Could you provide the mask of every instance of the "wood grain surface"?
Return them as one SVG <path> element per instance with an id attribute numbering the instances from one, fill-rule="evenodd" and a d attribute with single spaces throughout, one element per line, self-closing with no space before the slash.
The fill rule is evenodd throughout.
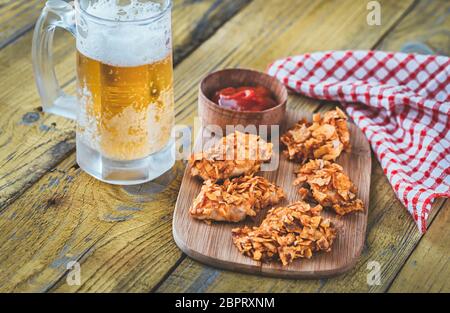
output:
<path id="1" fill-rule="evenodd" d="M 441 209 L 438 215 L 433 222 L 428 232 L 420 242 L 399 273 L 388 292 L 450 292 L 450 246 L 447 241 L 450 237 L 450 202 L 447 200 L 445 205 Z"/>
<path id="2" fill-rule="evenodd" d="M 328 211 L 323 212 L 324 217 L 329 218 L 338 226 L 338 234 L 330 252 L 313 254 L 313 258 L 297 260 L 288 266 L 283 266 L 278 262 L 259 263 L 241 254 L 233 244 L 231 234 L 232 229 L 238 227 L 260 225 L 266 214 L 268 209 L 264 210 L 254 219 L 248 219 L 241 223 L 215 223 L 209 225 L 190 216 L 189 210 L 202 185 L 196 177 L 192 177 L 188 167 L 184 175 L 174 213 L 173 230 L 174 239 L 180 249 L 192 258 L 209 265 L 232 270 L 279 277 L 296 278 L 322 278 L 341 274 L 351 269 L 356 263 L 362 251 L 365 239 L 365 233 L 367 224 L 371 163 L 370 147 L 363 133 L 354 125 L 349 125 L 352 148 L 352 152 L 341 155 L 337 162 L 343 166 L 345 171 L 358 188 L 358 198 L 362 199 L 366 207 L 365 211 L 351 214 L 339 219 L 335 214 Z M 278 154 L 274 157 L 279 159 L 279 167 L 274 171 L 259 174 L 282 188 L 286 194 L 286 199 L 280 206 L 299 201 L 298 186 L 292 186 L 296 176 L 294 172 L 299 165 Z M 287 111 L 286 127 L 290 128 L 298 121 L 304 118 L 312 120 L 311 114 L 300 111 Z"/>
<path id="3" fill-rule="evenodd" d="M 31 28 L 35 21 L 28 14 L 38 15 L 38 3 L 42 5 L 44 1 L 0 0 L 0 28 L 8 41 L 0 51 L 0 222 L 0 291 L 151 291 L 312 292 L 387 291 L 411 290 L 411 285 L 423 284 L 423 290 L 448 291 L 446 270 L 439 270 L 433 276 L 422 269 L 448 266 L 448 260 L 442 259 L 438 252 L 448 248 L 444 226 L 448 201 L 439 200 L 434 205 L 429 232 L 422 238 L 408 213 L 396 198 L 378 162 L 373 157 L 369 215 L 366 243 L 359 261 L 353 270 L 336 278 L 304 281 L 270 278 L 229 272 L 202 265 L 184 256 L 173 242 L 171 232 L 172 214 L 184 167 L 181 163 L 169 174 L 154 182 L 133 188 L 111 187 L 97 182 L 79 170 L 74 159 L 74 125 L 66 120 L 41 113 L 32 75 L 30 59 Z M 445 0 L 381 0 L 382 26 L 368 26 L 366 20 L 368 0 L 345 1 L 341 0 L 252 0 L 174 0 L 174 31 L 175 57 L 178 62 L 175 72 L 176 114 L 178 123 L 192 124 L 196 113 L 198 83 L 206 73 L 222 68 L 242 66 L 262 70 L 274 59 L 300 53 L 333 49 L 384 49 L 449 54 L 450 28 L 449 2 Z M 60 81 L 68 92 L 74 92 L 73 40 L 63 32 L 58 32 L 54 56 Z M 312 112 L 327 108 L 326 103 L 290 95 L 290 107 Z M 67 286 L 65 279 L 67 263 L 73 259 L 81 263 L 82 286 Z M 367 285 L 368 263 L 378 261 L 382 267 L 381 285 Z M 429 249 L 439 244 L 438 250 Z"/>
<path id="4" fill-rule="evenodd" d="M 12 43 L 21 36 L 32 29 L 36 20 L 40 13 L 40 11 L 46 2 L 39 0 L 2 0 L 0 3 L 0 49 Z"/>

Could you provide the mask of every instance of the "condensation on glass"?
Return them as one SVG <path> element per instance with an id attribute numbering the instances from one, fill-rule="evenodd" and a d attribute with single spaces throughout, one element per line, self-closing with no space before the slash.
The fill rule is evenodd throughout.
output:
<path id="1" fill-rule="evenodd" d="M 77 120 L 76 142 L 77 146 L 77 161 L 81 168 L 98 179 L 115 184 L 137 184 L 151 180 L 161 175 L 172 167 L 175 161 L 175 147 L 172 132 L 174 124 L 173 69 L 172 60 L 171 25 L 171 1 L 119 0 L 84 0 L 75 1 L 75 7 L 58 0 L 48 1 L 36 26 L 33 41 L 33 58 L 36 80 L 45 111 Z M 77 59 L 77 98 L 69 96 L 62 92 L 56 80 L 51 59 L 51 45 L 54 29 L 59 26 L 69 31 L 76 37 Z"/>

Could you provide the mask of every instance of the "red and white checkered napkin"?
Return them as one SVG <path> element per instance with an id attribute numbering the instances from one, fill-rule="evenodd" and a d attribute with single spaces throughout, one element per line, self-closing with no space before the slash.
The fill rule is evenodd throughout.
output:
<path id="1" fill-rule="evenodd" d="M 340 101 L 351 118 L 367 137 L 385 172 L 397 196 L 412 215 L 421 232 L 425 232 L 432 201 L 438 197 L 450 197 L 450 58 L 441 56 L 394 53 L 375 51 L 335 51 L 306 54 L 276 61 L 268 68 L 268 73 L 283 82 L 292 90 L 312 98 Z"/>

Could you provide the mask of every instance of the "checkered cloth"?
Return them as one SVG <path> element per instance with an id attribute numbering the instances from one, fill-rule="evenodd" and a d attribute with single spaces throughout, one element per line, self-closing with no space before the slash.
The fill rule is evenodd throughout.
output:
<path id="1" fill-rule="evenodd" d="M 293 91 L 318 99 L 340 101 L 348 114 L 367 137 L 381 165 L 397 196 L 412 215 L 421 232 L 425 232 L 432 202 L 436 197 L 450 197 L 450 58 L 442 56 L 395 53 L 376 51 L 335 51 L 306 54 L 275 61 L 268 69 L 268 73 L 281 81 Z"/>

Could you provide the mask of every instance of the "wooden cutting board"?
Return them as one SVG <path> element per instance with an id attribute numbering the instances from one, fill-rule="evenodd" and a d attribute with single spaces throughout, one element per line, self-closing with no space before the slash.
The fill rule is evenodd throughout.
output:
<path id="1" fill-rule="evenodd" d="M 194 199 L 198 194 L 202 185 L 201 181 L 189 175 L 189 165 L 185 172 L 182 182 L 174 213 L 173 232 L 174 239 L 179 248 L 190 257 L 203 263 L 216 267 L 255 274 L 292 278 L 319 278 L 337 275 L 348 271 L 356 264 L 364 245 L 368 214 L 371 167 L 371 156 L 369 144 L 361 131 L 354 124 L 349 124 L 352 148 L 352 153 L 343 153 L 337 161 L 344 169 L 358 188 L 358 197 L 363 200 L 366 208 L 364 212 L 353 213 L 344 217 L 339 217 L 330 210 L 325 210 L 323 215 L 332 219 L 339 226 L 339 231 L 330 253 L 323 252 L 315 253 L 311 259 L 298 259 L 288 266 L 283 266 L 277 261 L 266 263 L 257 262 L 239 253 L 232 241 L 231 229 L 245 225 L 259 225 L 266 215 L 267 210 L 263 211 L 253 220 L 249 218 L 243 222 L 238 224 L 216 223 L 210 225 L 192 218 L 188 211 Z M 260 174 L 283 188 L 287 195 L 287 199 L 278 206 L 286 205 L 300 199 L 298 195 L 298 188 L 292 185 L 295 177 L 294 170 L 298 165 L 288 160 L 281 154 L 278 170 L 273 172 L 264 172 Z M 286 127 L 290 127 L 302 118 L 312 119 L 311 115 L 296 111 L 290 111 L 287 115 Z"/>

